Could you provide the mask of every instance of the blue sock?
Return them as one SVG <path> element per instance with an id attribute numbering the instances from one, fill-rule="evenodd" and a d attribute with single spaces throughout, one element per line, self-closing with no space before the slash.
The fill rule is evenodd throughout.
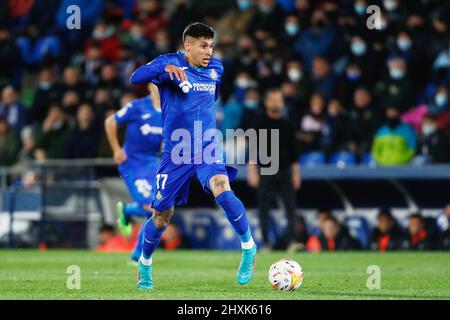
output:
<path id="1" fill-rule="evenodd" d="M 133 216 L 148 217 L 150 214 L 150 212 L 144 209 L 143 208 L 142 206 L 135 202 L 131 203 L 125 203 L 124 207 L 124 211 L 125 215 L 129 216 Z"/>
<path id="2" fill-rule="evenodd" d="M 150 259 L 152 255 L 159 243 L 161 239 L 162 235 L 166 228 L 158 229 L 155 225 L 152 218 L 149 218 L 143 227 L 144 231 L 144 235 L 142 243 L 142 254 L 145 259 Z"/>
<path id="3" fill-rule="evenodd" d="M 225 191 L 216 198 L 216 202 L 222 207 L 226 214 L 227 218 L 232 225 L 235 230 L 242 239 L 248 239 L 245 242 L 249 241 L 251 237 L 248 224 L 246 212 L 243 204 L 235 195 L 233 191 Z"/>
<path id="4" fill-rule="evenodd" d="M 140 230 L 138 236 L 135 248 L 131 256 L 131 259 L 137 262 L 140 257 L 142 252 L 142 243 L 144 240 L 144 229 L 145 231 L 144 225 L 142 225 Z"/>

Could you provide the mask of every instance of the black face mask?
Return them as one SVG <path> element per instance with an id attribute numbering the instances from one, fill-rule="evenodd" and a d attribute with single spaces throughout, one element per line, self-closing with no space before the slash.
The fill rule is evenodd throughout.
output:
<path id="1" fill-rule="evenodd" d="M 392 129 L 396 128 L 400 123 L 400 119 L 398 118 L 388 118 L 387 121 L 387 125 Z"/>

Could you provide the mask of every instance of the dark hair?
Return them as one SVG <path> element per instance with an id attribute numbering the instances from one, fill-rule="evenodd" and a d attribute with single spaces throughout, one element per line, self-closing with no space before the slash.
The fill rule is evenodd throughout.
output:
<path id="1" fill-rule="evenodd" d="M 423 222 L 424 222 L 424 218 L 423 217 L 420 213 L 416 212 L 415 212 L 411 214 L 408 219 L 418 219 Z"/>
<path id="2" fill-rule="evenodd" d="M 214 29 L 200 22 L 193 22 L 195 23 L 191 23 L 184 29 L 182 38 L 183 42 L 184 42 L 187 36 L 189 36 L 197 39 L 203 37 L 208 39 L 213 38 L 214 38 Z"/>
<path id="3" fill-rule="evenodd" d="M 383 216 L 384 216 L 390 219 L 391 220 L 393 220 L 393 217 L 390 209 L 388 208 L 383 208 L 379 211 L 378 215 L 378 219 Z"/>

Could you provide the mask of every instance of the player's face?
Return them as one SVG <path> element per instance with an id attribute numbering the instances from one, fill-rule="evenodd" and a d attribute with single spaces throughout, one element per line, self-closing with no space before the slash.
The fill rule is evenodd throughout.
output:
<path id="1" fill-rule="evenodd" d="M 210 39 L 202 37 L 197 39 L 193 38 L 188 39 L 185 43 L 185 51 L 189 56 L 193 64 L 198 67 L 206 67 L 209 63 L 212 56 L 213 48 L 213 39 Z"/>

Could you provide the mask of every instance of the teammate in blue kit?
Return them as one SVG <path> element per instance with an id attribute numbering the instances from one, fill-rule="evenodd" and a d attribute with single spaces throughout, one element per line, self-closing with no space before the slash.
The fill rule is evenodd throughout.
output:
<path id="1" fill-rule="evenodd" d="M 118 166 L 119 173 L 124 181 L 131 196 L 135 202 L 131 203 L 118 202 L 117 206 L 119 230 L 126 236 L 131 235 L 131 216 L 147 217 L 151 216 L 152 188 L 160 160 L 159 155 L 161 149 L 162 135 L 162 119 L 159 95 L 157 87 L 153 84 L 149 84 L 150 95 L 140 99 L 134 100 L 112 115 L 105 120 L 105 130 L 114 155 L 114 159 Z M 137 262 L 141 254 L 144 228 L 141 228 L 136 246 L 131 259 Z M 121 147 L 118 140 L 118 125 L 127 124 L 124 146 Z"/>
<path id="2" fill-rule="evenodd" d="M 242 256 L 237 275 L 237 283 L 246 284 L 252 279 L 255 257 L 257 249 L 250 231 L 244 206 L 230 188 L 230 181 L 236 176 L 237 170 L 224 164 L 223 149 L 218 137 L 211 133 L 216 132 L 215 111 L 215 102 L 219 95 L 219 87 L 224 68 L 218 59 L 212 58 L 214 30 L 202 23 L 192 23 L 186 27 L 183 33 L 183 51 L 158 56 L 151 62 L 137 69 L 132 75 L 130 80 L 132 84 L 153 83 L 158 86 L 161 101 L 163 122 L 163 146 L 161 163 L 158 170 L 153 191 L 154 197 L 152 202 L 153 216 L 145 225 L 143 248 L 138 267 L 138 289 L 153 289 L 152 270 L 152 254 L 160 241 L 161 237 L 173 214 L 174 206 L 186 203 L 189 189 L 189 184 L 192 177 L 198 179 L 205 191 L 212 193 L 240 238 L 242 250 Z"/>

